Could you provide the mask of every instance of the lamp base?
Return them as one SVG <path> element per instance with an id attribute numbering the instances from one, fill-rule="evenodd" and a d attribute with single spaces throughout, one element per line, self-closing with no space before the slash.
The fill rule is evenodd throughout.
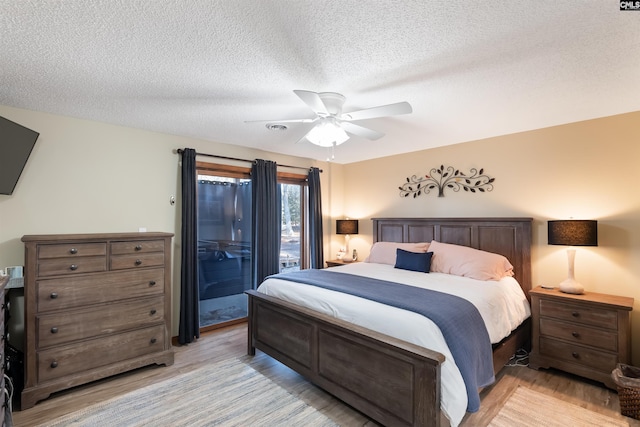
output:
<path id="1" fill-rule="evenodd" d="M 559 284 L 559 290 L 562 292 L 572 294 L 584 294 L 584 287 L 578 282 L 574 279 L 567 279 Z"/>

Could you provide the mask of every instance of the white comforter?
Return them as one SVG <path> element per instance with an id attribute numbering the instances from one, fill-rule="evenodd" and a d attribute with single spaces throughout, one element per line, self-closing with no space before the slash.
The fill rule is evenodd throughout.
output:
<path id="1" fill-rule="evenodd" d="M 462 377 L 439 328 L 429 319 L 419 314 L 365 299 L 313 286 L 271 278 L 261 284 L 258 291 L 350 322 L 442 353 L 446 358 L 441 370 L 442 387 L 441 409 L 454 427 L 460 423 L 466 412 L 467 396 Z M 347 273 L 402 283 L 452 294 L 467 299 L 478 309 L 485 323 L 492 343 L 497 343 L 507 336 L 530 315 L 529 303 L 516 280 L 510 277 L 497 281 L 482 281 L 440 273 L 424 273 L 395 269 L 392 265 L 368 263 L 356 263 L 327 270 L 338 274 Z"/>

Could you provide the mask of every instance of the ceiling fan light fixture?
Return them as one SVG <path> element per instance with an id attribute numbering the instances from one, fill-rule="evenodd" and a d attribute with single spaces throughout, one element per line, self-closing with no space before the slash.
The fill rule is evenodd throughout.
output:
<path id="1" fill-rule="evenodd" d="M 349 135 L 338 125 L 332 120 L 324 120 L 315 126 L 306 136 L 310 143 L 323 147 L 331 147 L 335 145 L 340 145 L 349 139 Z"/>

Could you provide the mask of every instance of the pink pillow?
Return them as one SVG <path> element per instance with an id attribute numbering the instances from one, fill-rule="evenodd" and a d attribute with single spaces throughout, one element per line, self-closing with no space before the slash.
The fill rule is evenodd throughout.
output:
<path id="1" fill-rule="evenodd" d="M 369 255 L 365 260 L 365 262 L 395 265 L 396 261 L 397 249 L 405 250 L 411 252 L 422 253 L 426 253 L 429 247 L 429 243 L 408 243 L 386 242 L 375 242 L 372 247 Z"/>
<path id="2" fill-rule="evenodd" d="M 433 254 L 431 265 L 431 271 L 467 277 L 479 280 L 499 280 L 506 276 L 513 276 L 513 266 L 504 256 L 497 254 L 463 246 L 432 241 L 430 245 L 429 249 Z"/>

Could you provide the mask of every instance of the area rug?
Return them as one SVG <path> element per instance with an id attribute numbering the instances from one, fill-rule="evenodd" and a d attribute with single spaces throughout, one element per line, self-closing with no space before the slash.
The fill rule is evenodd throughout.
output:
<path id="1" fill-rule="evenodd" d="M 623 420 L 616 419 L 586 409 L 550 396 L 519 386 L 488 426 L 493 427 L 559 427 L 576 426 L 585 427 L 589 426 L 600 427 L 628 427 L 628 423 Z"/>
<path id="2" fill-rule="evenodd" d="M 244 426 L 314 426 L 321 427 L 338 426 L 334 422 L 239 359 L 232 359 L 210 364 L 192 371 L 137 390 L 48 422 L 42 426 L 52 427 L 73 426 L 128 426 Z"/>

